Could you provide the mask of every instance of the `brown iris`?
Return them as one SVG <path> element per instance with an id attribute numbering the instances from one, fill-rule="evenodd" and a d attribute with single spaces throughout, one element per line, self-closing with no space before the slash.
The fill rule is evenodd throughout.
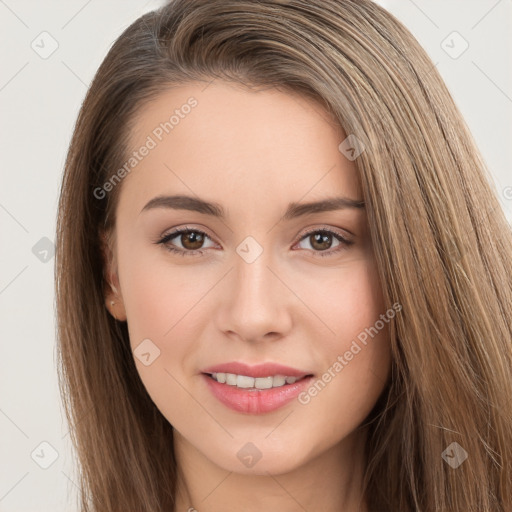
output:
<path id="1" fill-rule="evenodd" d="M 194 250 L 200 249 L 204 241 L 204 236 L 202 233 L 191 231 L 193 232 L 182 233 L 180 239 L 182 244 L 185 249 Z"/>
<path id="2" fill-rule="evenodd" d="M 328 234 L 320 233 L 321 232 L 309 236 L 311 245 L 314 249 L 323 250 L 329 249 L 332 244 L 332 235 Z"/>

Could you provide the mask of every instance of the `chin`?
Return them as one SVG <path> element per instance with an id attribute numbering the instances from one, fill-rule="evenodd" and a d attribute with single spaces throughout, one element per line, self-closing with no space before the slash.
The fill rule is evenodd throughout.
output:
<path id="1" fill-rule="evenodd" d="M 284 474 L 295 470 L 305 463 L 305 459 L 296 457 L 298 454 L 296 448 L 290 447 L 285 455 L 279 450 L 274 450 L 270 447 L 262 447 L 260 442 L 261 449 L 255 448 L 256 444 L 246 443 L 233 454 L 231 450 L 232 445 L 227 448 L 227 453 L 218 454 L 211 459 L 217 466 L 221 467 L 225 470 L 240 474 L 249 475 L 258 475 L 267 476 L 269 473 L 273 475 Z"/>

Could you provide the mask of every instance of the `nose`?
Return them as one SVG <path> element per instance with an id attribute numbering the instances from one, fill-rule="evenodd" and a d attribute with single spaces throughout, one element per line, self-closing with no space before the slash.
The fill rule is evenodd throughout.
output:
<path id="1" fill-rule="evenodd" d="M 293 294 L 285 284 L 286 280 L 280 273 L 267 255 L 268 251 L 264 251 L 256 260 L 249 263 L 237 255 L 234 259 L 234 268 L 228 275 L 223 287 L 218 293 L 223 297 L 219 299 L 216 314 L 218 328 L 227 336 L 249 342 L 280 339 L 289 333 L 292 323 Z"/>

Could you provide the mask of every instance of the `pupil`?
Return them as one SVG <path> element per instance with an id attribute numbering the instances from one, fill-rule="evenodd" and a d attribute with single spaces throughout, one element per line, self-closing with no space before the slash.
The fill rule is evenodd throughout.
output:
<path id="1" fill-rule="evenodd" d="M 329 240 L 331 235 L 327 234 L 324 234 L 318 233 L 314 235 L 313 234 L 314 242 L 313 244 L 312 242 L 312 246 L 315 247 L 315 244 L 319 243 L 320 245 L 319 249 L 328 249 L 330 244 L 329 245 Z"/>
<path id="2" fill-rule="evenodd" d="M 186 244 L 183 244 L 183 240 L 182 239 L 182 244 L 186 247 L 190 249 L 192 250 L 200 248 L 203 242 L 203 238 L 202 234 L 195 232 L 191 232 L 184 235 L 186 243 Z M 189 247 L 191 243 L 192 247 Z M 187 243 L 189 246 L 187 247 Z"/>

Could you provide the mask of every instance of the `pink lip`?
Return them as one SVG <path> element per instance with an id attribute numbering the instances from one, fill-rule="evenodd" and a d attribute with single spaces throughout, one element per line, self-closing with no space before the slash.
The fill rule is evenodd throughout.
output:
<path id="1" fill-rule="evenodd" d="M 251 366 L 241 362 L 230 362 L 209 367 L 202 370 L 204 380 L 212 394 L 223 404 L 235 411 L 251 414 L 260 414 L 273 411 L 292 401 L 299 393 L 307 388 L 313 378 L 312 372 L 305 371 L 275 363 L 265 363 Z M 276 388 L 261 390 L 248 390 L 215 381 L 210 375 L 212 373 L 229 373 L 248 376 L 253 378 L 280 375 L 294 377 L 298 379 L 295 383 L 289 384 Z"/>
<path id="2" fill-rule="evenodd" d="M 217 382 L 209 374 L 203 374 L 202 376 L 213 395 L 222 403 L 234 411 L 250 414 L 260 414 L 270 412 L 282 407 L 293 400 L 310 385 L 313 376 L 305 377 L 293 384 L 286 384 L 280 387 L 262 390 L 248 390 Z"/>
<path id="3" fill-rule="evenodd" d="M 276 363 L 264 363 L 251 366 L 241 362 L 230 362 L 209 367 L 202 370 L 202 373 L 229 373 L 248 376 L 253 378 L 280 375 L 301 378 L 307 375 L 312 375 L 313 372 L 303 371 Z"/>

